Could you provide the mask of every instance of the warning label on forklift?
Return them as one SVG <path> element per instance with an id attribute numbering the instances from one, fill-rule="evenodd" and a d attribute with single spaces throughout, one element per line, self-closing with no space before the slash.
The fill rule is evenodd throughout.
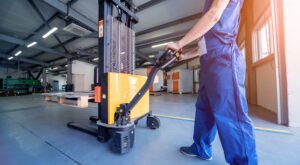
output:
<path id="1" fill-rule="evenodd" d="M 99 20 L 99 26 L 98 24 L 99 28 L 98 31 L 99 29 L 99 38 L 102 38 L 104 34 L 103 30 L 104 32 L 104 23 L 102 19 L 100 22 Z"/>

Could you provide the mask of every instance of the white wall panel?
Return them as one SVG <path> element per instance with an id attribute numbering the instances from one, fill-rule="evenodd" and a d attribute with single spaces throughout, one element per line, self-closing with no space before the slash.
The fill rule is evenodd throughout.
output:
<path id="1" fill-rule="evenodd" d="M 257 104 L 267 109 L 273 111 L 271 112 L 277 113 L 277 102 L 276 81 L 276 77 L 275 70 L 274 65 L 275 67 L 274 61 L 272 61 L 261 65 L 256 68 L 256 73 L 257 77 L 256 82 L 257 80 Z"/>
<path id="2" fill-rule="evenodd" d="M 300 6 L 300 1 L 294 0 L 283 0 L 284 21 L 285 35 L 285 43 L 286 53 L 285 51 L 286 58 L 287 76 L 288 100 L 289 122 L 289 126 L 295 126 L 300 127 L 300 81 L 300 49 L 299 45 L 300 31 L 299 32 L 300 26 L 300 14 L 299 10 Z"/>
<path id="3" fill-rule="evenodd" d="M 81 75 L 83 76 L 78 76 L 76 77 L 76 81 L 75 83 L 73 78 L 74 89 L 76 89 L 79 91 L 89 91 L 91 90 L 91 86 L 94 82 L 94 65 L 79 61 L 73 61 L 72 66 L 72 72 L 73 76 L 76 75 Z M 82 84 L 82 80 L 79 80 L 80 78 L 85 80 L 83 80 L 84 83 Z M 82 86 L 83 87 L 80 87 L 78 86 Z"/>

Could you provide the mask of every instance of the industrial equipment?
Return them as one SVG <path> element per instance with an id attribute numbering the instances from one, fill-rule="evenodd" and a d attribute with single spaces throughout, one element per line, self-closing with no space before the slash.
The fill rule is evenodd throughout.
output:
<path id="1" fill-rule="evenodd" d="M 21 95 L 33 93 L 42 89 L 39 88 L 42 88 L 41 83 L 39 80 L 25 79 L 14 79 L 8 78 L 3 80 L 3 89 L 8 90 L 13 90 L 16 95 Z"/>
<path id="2" fill-rule="evenodd" d="M 147 78 L 143 76 L 134 75 L 135 65 L 135 34 L 133 30 L 134 24 L 138 23 L 138 19 L 134 13 L 136 8 L 131 0 L 99 0 L 99 61 L 95 76 L 97 81 L 94 82 L 95 100 L 98 104 L 98 116 L 93 116 L 89 119 L 97 124 L 95 128 L 84 126 L 74 122 L 69 122 L 67 125 L 71 128 L 79 130 L 97 137 L 100 142 L 106 142 L 111 139 L 111 147 L 112 151 L 123 154 L 128 152 L 134 145 L 135 126 L 140 119 L 147 117 L 147 126 L 152 129 L 157 129 L 160 125 L 160 119 L 154 116 L 149 108 L 149 89 L 157 72 L 171 64 L 179 59 L 181 52 L 175 52 L 168 50 L 158 56 L 155 64 Z"/>

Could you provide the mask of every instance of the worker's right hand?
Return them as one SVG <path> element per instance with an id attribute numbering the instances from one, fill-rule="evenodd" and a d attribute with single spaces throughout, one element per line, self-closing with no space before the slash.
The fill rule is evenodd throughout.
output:
<path id="1" fill-rule="evenodd" d="M 174 43 L 170 43 L 166 46 L 166 50 L 170 49 L 176 52 L 180 50 L 181 48 L 178 42 Z"/>

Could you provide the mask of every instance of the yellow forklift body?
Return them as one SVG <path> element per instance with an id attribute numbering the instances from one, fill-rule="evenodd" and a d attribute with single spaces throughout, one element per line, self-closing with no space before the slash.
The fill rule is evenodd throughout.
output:
<path id="1" fill-rule="evenodd" d="M 108 104 L 107 108 L 108 112 L 108 123 L 106 124 L 114 124 L 115 121 L 114 116 L 117 109 L 120 105 L 120 104 L 129 103 L 132 99 L 138 92 L 147 80 L 147 77 L 136 75 L 127 74 L 121 73 L 114 73 L 110 72 L 109 74 L 108 72 Z M 137 104 L 132 110 L 130 116 L 132 121 L 134 121 L 134 119 L 139 118 L 145 115 L 150 112 L 149 105 L 149 91 L 147 91 L 147 92 L 144 96 Z"/>

